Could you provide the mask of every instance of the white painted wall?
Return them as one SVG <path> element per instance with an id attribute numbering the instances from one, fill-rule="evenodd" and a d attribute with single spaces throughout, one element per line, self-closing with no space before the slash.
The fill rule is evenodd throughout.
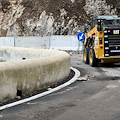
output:
<path id="1" fill-rule="evenodd" d="M 69 36 L 60 36 L 56 35 L 58 36 L 47 36 L 43 37 L 37 36 L 21 37 L 0 37 L 0 46 L 4 46 L 19 47 L 30 48 L 45 49 L 50 49 L 65 50 L 70 50 L 79 51 L 77 50 L 81 51 L 83 47 L 82 42 L 79 42 L 77 38 L 77 36 L 67 35 Z"/>

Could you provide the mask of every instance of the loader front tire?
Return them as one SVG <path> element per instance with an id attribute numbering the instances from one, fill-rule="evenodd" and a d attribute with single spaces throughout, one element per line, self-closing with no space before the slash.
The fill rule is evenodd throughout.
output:
<path id="1" fill-rule="evenodd" d="M 90 66 L 95 67 L 99 66 L 98 65 L 98 60 L 95 55 L 94 49 L 90 49 L 89 54 L 89 62 Z"/>

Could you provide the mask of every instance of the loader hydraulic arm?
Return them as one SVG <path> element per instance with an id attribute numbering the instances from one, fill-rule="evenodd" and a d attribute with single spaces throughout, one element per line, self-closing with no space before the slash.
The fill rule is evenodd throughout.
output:
<path id="1" fill-rule="evenodd" d="M 87 36 L 85 38 L 84 45 L 85 47 L 89 47 L 92 42 L 92 40 L 93 34 L 94 36 L 97 30 L 97 24 L 94 28 L 84 35 Z"/>

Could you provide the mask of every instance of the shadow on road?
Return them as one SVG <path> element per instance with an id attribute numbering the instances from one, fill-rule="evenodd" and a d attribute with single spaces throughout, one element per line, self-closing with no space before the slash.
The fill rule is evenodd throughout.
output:
<path id="1" fill-rule="evenodd" d="M 120 67 L 120 63 L 99 63 L 98 67 L 100 67 L 111 68 L 116 67 Z"/>

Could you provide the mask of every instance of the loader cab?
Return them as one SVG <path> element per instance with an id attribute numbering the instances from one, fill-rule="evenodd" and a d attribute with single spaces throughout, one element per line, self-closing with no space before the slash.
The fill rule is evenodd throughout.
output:
<path id="1" fill-rule="evenodd" d="M 100 16 L 95 16 L 91 17 L 91 28 L 92 30 L 95 26 L 96 24 L 98 29 L 97 30 L 101 32 L 104 26 L 104 28 L 106 28 L 120 26 L 120 17 L 119 19 L 117 15 L 104 15 Z"/>
<path id="2" fill-rule="evenodd" d="M 116 15 L 105 15 L 103 16 L 97 16 L 97 21 L 98 25 L 97 23 L 98 27 L 99 28 L 101 29 L 99 30 L 98 28 L 98 32 L 99 31 L 102 30 L 103 26 L 105 28 L 113 28 L 120 27 L 120 18 Z"/>

